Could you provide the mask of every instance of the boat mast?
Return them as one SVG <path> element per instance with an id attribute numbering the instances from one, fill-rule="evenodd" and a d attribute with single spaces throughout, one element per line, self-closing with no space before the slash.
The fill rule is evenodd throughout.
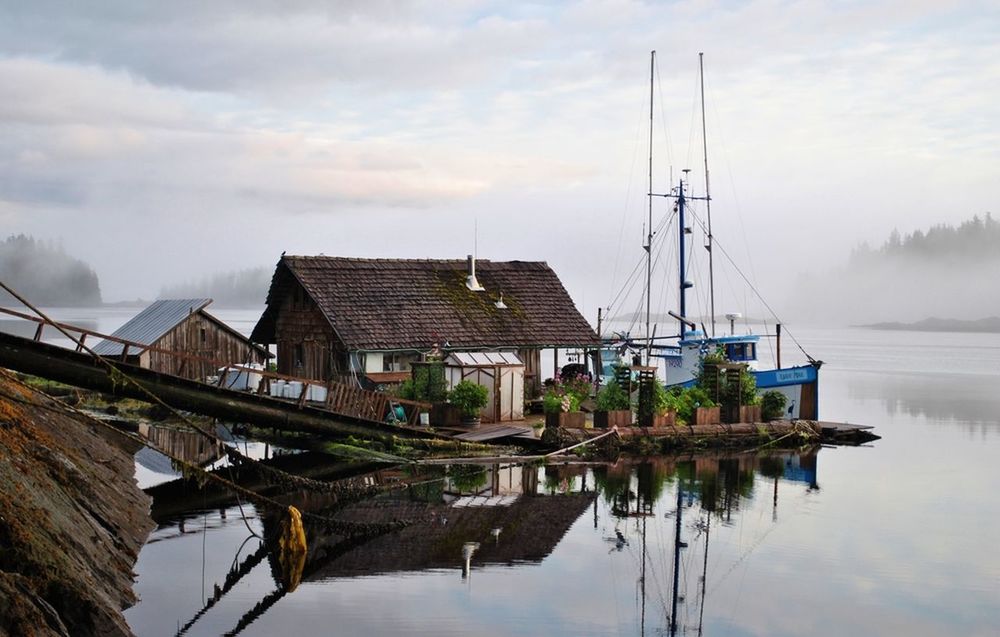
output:
<path id="1" fill-rule="evenodd" d="M 649 365 L 652 342 L 650 326 L 651 306 L 651 247 L 652 237 L 653 199 L 652 195 L 653 181 L 653 108 L 654 86 L 655 50 L 651 51 L 650 72 L 649 117 L 649 146 L 648 169 L 648 221 L 646 243 L 644 247 L 647 253 L 646 300 L 646 323 L 645 335 L 647 339 L 646 358 L 646 365 Z"/>
<path id="2" fill-rule="evenodd" d="M 691 169 L 682 169 L 683 176 L 678 185 L 677 201 L 678 221 L 679 253 L 679 310 L 681 318 L 679 334 L 682 342 L 685 336 L 687 315 L 686 310 L 686 289 L 692 285 L 686 281 L 685 262 L 685 236 L 689 231 L 685 224 L 685 210 L 686 200 L 684 191 L 685 183 L 684 179 Z"/>
<path id="3" fill-rule="evenodd" d="M 707 157 L 707 144 L 704 91 L 703 52 L 699 52 L 699 65 L 703 146 L 704 169 L 705 175 L 705 194 L 708 234 L 708 243 L 707 247 L 709 258 L 709 280 L 711 327 L 711 335 L 714 339 L 716 332 L 716 319 L 714 289 L 713 246 L 713 242 L 708 162 Z"/>

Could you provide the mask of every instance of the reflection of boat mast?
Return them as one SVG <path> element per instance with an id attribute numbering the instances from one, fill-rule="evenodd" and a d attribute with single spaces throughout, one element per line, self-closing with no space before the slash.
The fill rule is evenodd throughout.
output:
<path id="1" fill-rule="evenodd" d="M 677 617 L 679 574 L 679 562 L 681 545 L 682 505 L 682 487 L 680 478 L 678 475 L 677 488 L 677 502 L 675 528 L 675 542 L 673 572 L 672 604 L 670 626 L 670 633 L 671 637 L 676 636 L 677 626 Z"/>
<path id="2" fill-rule="evenodd" d="M 707 561 L 709 537 L 710 533 L 711 512 L 706 512 L 705 540 L 705 545 L 703 565 L 703 572 L 701 578 L 701 584 L 702 586 L 699 615 L 698 634 L 701 637 L 703 626 L 703 618 L 707 581 Z"/>

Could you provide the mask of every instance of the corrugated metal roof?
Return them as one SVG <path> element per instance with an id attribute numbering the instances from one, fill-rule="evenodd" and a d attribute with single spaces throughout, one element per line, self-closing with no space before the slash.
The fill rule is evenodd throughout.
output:
<path id="1" fill-rule="evenodd" d="M 157 300 L 113 333 L 114 337 L 148 346 L 154 343 L 179 324 L 191 314 L 199 311 L 211 303 L 212 299 L 173 299 L 173 300 Z M 112 341 L 102 340 L 92 350 L 101 355 L 121 355 L 124 345 Z"/>
<path id="2" fill-rule="evenodd" d="M 487 367 L 497 365 L 523 365 L 523 363 L 516 353 L 512 352 L 494 351 L 484 351 L 482 352 L 453 352 L 448 355 L 446 362 L 457 364 L 464 367 L 470 367 L 483 366 Z"/>

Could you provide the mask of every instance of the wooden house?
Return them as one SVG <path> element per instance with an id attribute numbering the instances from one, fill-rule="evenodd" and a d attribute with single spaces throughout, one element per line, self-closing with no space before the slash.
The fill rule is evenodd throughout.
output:
<path id="1" fill-rule="evenodd" d="M 230 364 L 265 364 L 270 355 L 266 349 L 254 344 L 247 338 L 207 312 L 205 308 L 211 303 L 211 299 L 157 300 L 110 335 L 129 343 L 127 352 L 125 344 L 109 340 L 100 341 L 93 349 L 98 354 L 109 357 L 125 357 L 126 361 L 153 370 L 202 381 L 216 373 L 218 368 Z M 154 350 L 168 350 L 176 355 Z M 196 360 L 193 356 L 212 361 Z"/>
<path id="2" fill-rule="evenodd" d="M 277 369 L 280 373 L 320 380 L 356 380 L 367 376 L 378 382 L 380 375 L 407 372 L 412 362 L 424 360 L 429 353 L 492 351 L 513 351 L 524 364 L 524 382 L 530 394 L 540 390 L 540 352 L 548 348 L 598 348 L 599 338 L 577 309 L 554 271 L 545 262 L 453 260 L 364 259 L 318 256 L 282 256 L 276 267 L 266 301 L 266 308 L 250 337 L 256 343 L 277 345 Z"/>

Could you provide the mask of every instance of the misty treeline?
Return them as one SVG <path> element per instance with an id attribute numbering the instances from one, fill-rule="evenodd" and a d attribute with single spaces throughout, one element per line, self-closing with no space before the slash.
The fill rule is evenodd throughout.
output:
<path id="1" fill-rule="evenodd" d="M 64 307 L 101 305 L 102 301 L 98 276 L 88 264 L 66 254 L 62 246 L 48 241 L 37 240 L 32 237 L 20 234 L 10 236 L 0 243 L 0 279 L 13 288 L 33 304 Z M 5 292 L 0 291 L 0 301 L 11 304 L 14 300 Z"/>
<path id="2" fill-rule="evenodd" d="M 864 267 L 880 260 L 893 259 L 906 259 L 956 261 L 1000 260 L 1000 222 L 993 219 L 989 212 L 982 218 L 977 215 L 956 227 L 943 224 L 935 226 L 925 232 L 918 230 L 903 236 L 895 229 L 879 249 L 872 249 L 867 242 L 862 244 L 851 253 L 851 265 Z"/>
<path id="3" fill-rule="evenodd" d="M 158 298 L 212 298 L 215 306 L 232 307 L 256 307 L 264 305 L 271 278 L 272 268 L 259 267 L 216 274 L 194 281 L 163 287 Z"/>
<path id="4" fill-rule="evenodd" d="M 1000 280 L 1000 223 L 988 214 L 976 216 L 956 226 L 944 224 L 902 235 L 896 230 L 875 249 L 864 243 L 853 251 L 845 265 L 823 274 L 809 273 L 801 276 L 794 290 L 794 315 L 800 320 L 829 324 L 838 323 L 856 324 L 893 321 L 910 322 L 931 318 L 974 320 L 1000 315 L 1000 295 L 995 294 L 995 282 Z"/>

